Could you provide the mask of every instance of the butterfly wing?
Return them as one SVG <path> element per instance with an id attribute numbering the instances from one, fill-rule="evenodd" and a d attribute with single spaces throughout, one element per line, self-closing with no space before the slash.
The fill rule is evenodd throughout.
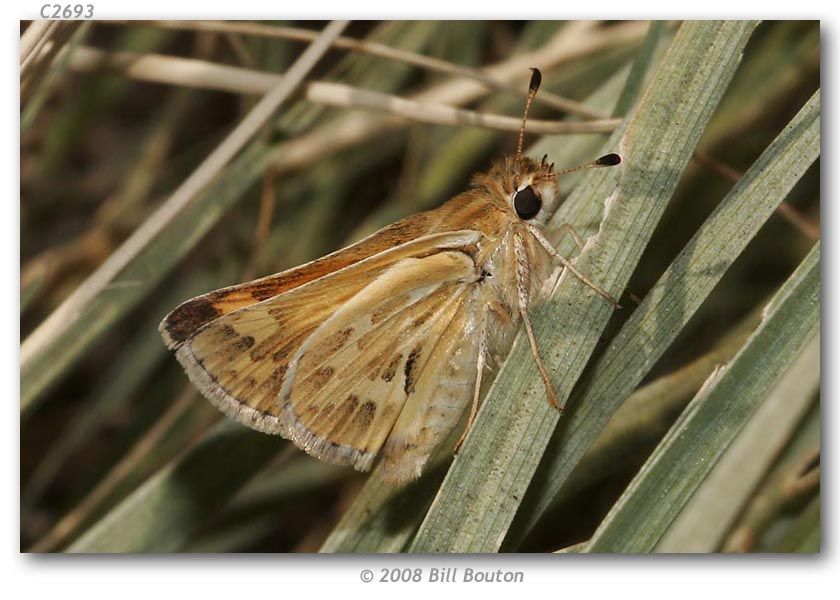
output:
<path id="1" fill-rule="evenodd" d="M 449 296 L 452 306 L 457 305 L 466 281 L 475 278 L 475 266 L 468 252 L 482 237 L 476 231 L 458 231 L 425 236 L 379 253 L 264 300 L 203 317 L 206 322 L 190 333 L 184 329 L 193 306 L 210 303 L 228 308 L 235 304 L 230 300 L 247 292 L 248 284 L 212 293 L 184 304 L 167 317 L 160 326 L 166 340 L 198 388 L 226 414 L 260 431 L 282 434 L 316 456 L 365 468 L 370 463 L 353 454 L 325 450 L 324 444 L 315 444 L 302 433 L 308 431 L 326 440 L 329 435 L 346 442 L 350 434 L 326 429 L 323 412 L 330 403 L 324 393 L 305 403 L 298 399 L 325 375 L 315 373 L 313 360 L 349 348 L 378 343 L 370 352 L 384 352 L 388 341 L 402 338 L 398 323 L 419 311 L 430 311 Z M 398 377 L 395 384 L 382 386 L 373 397 L 385 407 L 366 429 L 369 439 L 353 438 L 351 443 L 362 449 L 358 456 L 376 454 L 401 408 L 399 395 L 388 396 L 398 386 Z M 336 333 L 344 330 L 352 320 L 368 319 L 368 325 L 356 324 L 359 339 L 347 337 L 342 348 Z M 372 375 L 352 372 L 345 366 L 335 380 L 357 381 Z M 405 373 L 410 356 L 406 352 L 394 369 Z M 288 406 L 301 410 L 309 410 L 307 414 L 290 413 Z M 285 384 L 287 398 L 281 402 L 280 393 Z"/>
<path id="2" fill-rule="evenodd" d="M 472 399 L 479 365 L 479 353 L 484 351 L 488 314 L 478 286 L 471 286 L 448 321 L 439 323 L 433 335 L 429 335 L 417 354 L 416 381 L 391 431 L 383 450 L 384 460 L 383 479 L 394 484 L 401 484 L 419 477 L 433 452 L 457 425 Z"/>
<path id="3" fill-rule="evenodd" d="M 292 357 L 280 394 L 282 429 L 297 445 L 318 458 L 367 470 L 407 408 L 418 417 L 426 416 L 418 406 L 430 405 L 434 399 L 426 397 L 438 390 L 439 377 L 447 376 L 449 354 L 453 353 L 456 338 L 462 342 L 463 331 L 454 331 L 475 294 L 477 276 L 474 261 L 465 253 L 449 251 L 422 258 L 403 260 L 364 289 L 315 330 Z M 453 427 L 471 397 L 469 391 L 443 411 L 454 414 Z"/>
<path id="4" fill-rule="evenodd" d="M 426 246 L 446 248 L 448 243 L 457 245 L 460 241 L 460 228 L 454 225 L 447 212 L 439 209 L 410 217 L 397 222 L 348 247 L 300 266 L 253 281 L 220 289 L 184 302 L 169 314 L 161 324 L 160 329 L 168 348 L 176 349 L 201 327 L 225 315 L 246 307 L 251 306 L 328 276 L 364 263 L 363 272 L 375 274 L 404 257 L 412 256 Z M 439 237 L 432 232 L 444 232 Z M 367 282 L 359 281 L 359 287 Z"/>
<path id="5" fill-rule="evenodd" d="M 499 209 L 472 191 L 457 196 L 436 209 L 416 214 L 396 222 L 343 249 L 295 268 L 246 283 L 217 290 L 189 300 L 180 305 L 165 318 L 160 327 L 164 340 L 169 348 L 176 349 L 184 343 L 201 327 L 221 317 L 331 276 L 364 265 L 363 272 L 376 274 L 403 258 L 422 253 L 427 246 L 432 250 L 454 248 L 464 245 L 463 234 L 468 231 L 474 234 L 477 230 L 492 238 L 498 237 L 498 232 L 493 230 L 499 223 L 493 217 Z M 463 223 L 470 223 L 471 230 L 463 230 Z M 359 280 L 358 288 L 370 282 Z M 351 279 L 350 288 L 355 284 Z"/>

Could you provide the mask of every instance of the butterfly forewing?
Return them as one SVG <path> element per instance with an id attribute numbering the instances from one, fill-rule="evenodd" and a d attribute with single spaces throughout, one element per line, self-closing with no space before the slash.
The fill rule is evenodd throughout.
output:
<path id="1" fill-rule="evenodd" d="M 459 247 L 465 242 L 458 227 L 441 227 L 428 212 L 395 223 L 348 247 L 300 266 L 253 281 L 220 289 L 191 299 L 181 304 L 164 319 L 160 326 L 161 332 L 168 347 L 176 349 L 205 325 L 223 316 L 286 293 L 308 284 L 324 283 L 324 279 L 357 290 L 369 283 L 370 279 L 340 279 L 331 277 L 347 269 L 358 269 L 353 275 L 376 275 L 400 259 L 439 248 Z M 324 298 L 328 302 L 331 296 L 327 294 Z"/>

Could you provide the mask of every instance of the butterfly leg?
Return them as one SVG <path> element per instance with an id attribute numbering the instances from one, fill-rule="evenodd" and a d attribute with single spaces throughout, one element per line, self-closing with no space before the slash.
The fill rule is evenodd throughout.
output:
<path id="1" fill-rule="evenodd" d="M 550 256 L 560 263 L 563 267 L 567 269 L 581 281 L 612 304 L 617 308 L 621 308 L 618 300 L 589 279 L 586 275 L 582 273 L 567 259 L 558 253 L 549 241 L 539 229 L 529 226 L 528 230 L 543 247 Z M 579 238 L 575 232 L 576 242 L 579 242 Z M 575 231 L 569 227 L 569 231 Z"/>
<path id="2" fill-rule="evenodd" d="M 559 227 L 557 231 L 557 236 L 559 240 L 567 234 L 571 235 L 578 249 L 579 253 L 582 253 L 584 248 L 584 243 L 581 237 L 576 231 L 570 223 L 565 223 Z M 536 229 L 535 227 L 530 229 Z"/>
<path id="3" fill-rule="evenodd" d="M 545 387 L 549 404 L 562 412 L 555 390 L 542 360 L 530 320 L 528 312 L 528 306 L 530 298 L 530 268 L 524 243 L 520 235 L 516 234 L 514 238 L 514 244 L 517 261 L 517 275 L 519 310 L 524 324 L 534 358 Z"/>
<path id="4" fill-rule="evenodd" d="M 477 368 L 473 398 L 469 416 L 463 432 L 458 441 L 454 447 L 454 454 L 458 453 L 476 417 L 479 406 L 482 377 L 485 365 L 485 358 L 486 352 L 483 340 L 480 346 L 477 364 Z"/>

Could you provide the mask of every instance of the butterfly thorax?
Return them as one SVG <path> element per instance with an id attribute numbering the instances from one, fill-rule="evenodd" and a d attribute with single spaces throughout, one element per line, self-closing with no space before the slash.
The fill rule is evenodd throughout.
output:
<path id="1" fill-rule="evenodd" d="M 520 320 L 521 279 L 525 280 L 526 294 L 532 301 L 539 301 L 546 293 L 546 283 L 553 270 L 553 262 L 532 233 L 535 229 L 541 231 L 559 203 L 559 192 L 549 165 L 524 158 L 507 157 L 497 163 L 486 173 L 474 177 L 472 187 L 432 212 L 442 229 L 451 230 L 469 229 L 482 233 L 481 238 L 470 251 L 476 266 L 476 281 L 475 292 L 488 309 L 491 323 L 488 347 L 491 356 L 501 357 L 506 354 Z M 527 194 L 533 193 L 539 206 L 521 214 L 516 204 L 516 195 L 523 192 Z M 520 251 L 515 238 L 519 238 Z"/>

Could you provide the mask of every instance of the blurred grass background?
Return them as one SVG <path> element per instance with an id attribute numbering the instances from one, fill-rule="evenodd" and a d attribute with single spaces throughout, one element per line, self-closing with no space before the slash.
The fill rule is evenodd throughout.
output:
<path id="1" fill-rule="evenodd" d="M 156 328 L 160 318 L 186 297 L 290 267 L 340 247 L 396 219 L 438 205 L 465 187 L 472 174 L 514 149 L 515 133 L 393 119 L 383 114 L 308 102 L 302 91 L 253 136 L 194 202 L 157 234 L 65 331 L 21 366 L 21 549 L 60 550 L 317 551 L 350 549 L 336 541 L 335 524 L 354 518 L 360 530 L 372 516 L 351 508 L 367 476 L 329 465 L 323 465 L 281 441 L 219 420 L 218 414 L 188 383 L 175 359 L 167 355 Z M 258 75 L 284 73 L 308 43 L 266 34 L 283 26 L 318 32 L 322 23 L 263 23 L 269 29 L 255 31 L 216 30 L 184 23 L 73 23 L 47 30 L 40 23 L 21 24 L 22 41 L 34 58 L 21 69 L 21 343 L 40 327 L 158 209 L 259 101 L 260 94 L 241 90 Z M 765 304 L 800 265 L 819 237 L 819 160 L 801 178 L 619 411 L 543 515 L 501 548 L 507 551 L 553 551 L 588 540 L 716 365 L 726 363 L 743 347 Z M 820 87 L 820 30 L 817 22 L 766 22 L 754 29 L 734 75 L 628 285 L 629 293 L 642 299 L 739 179 Z M 633 102 L 612 112 L 615 94 L 630 87 L 623 80 L 635 62 L 644 82 L 662 59 L 680 24 L 558 22 L 352 22 L 342 35 L 471 68 L 502 64 L 491 73 L 524 92 L 530 65 L 543 69 L 543 90 L 587 105 L 596 115 L 624 117 Z M 733 551 L 813 551 L 819 549 L 819 392 L 810 373 L 783 393 L 802 398 L 805 411 L 773 449 L 754 486 L 738 497 L 731 523 L 712 549 Z M 372 55 L 369 51 L 328 51 L 305 78 L 519 117 L 522 94 L 476 85 L 446 92 L 451 81 L 464 76 Z M 412 487 L 400 493 L 389 509 L 384 528 L 405 529 L 408 537 L 418 524 L 428 502 Z M 193 58 L 192 71 L 227 65 L 229 71 L 215 71 L 215 90 L 179 77 L 169 62 L 154 63 L 140 75 L 138 56 Z M 607 133 L 549 136 L 552 146 L 587 146 L 594 155 Z M 601 337 L 598 356 L 634 310 L 628 294 Z M 591 119 L 536 101 L 531 117 Z M 508 78 L 504 66 L 521 56 L 541 57 L 547 64 L 527 64 Z M 126 64 L 82 61 L 96 49 L 103 57 L 131 53 Z M 431 474 L 423 484 L 435 488 L 443 473 Z"/>

